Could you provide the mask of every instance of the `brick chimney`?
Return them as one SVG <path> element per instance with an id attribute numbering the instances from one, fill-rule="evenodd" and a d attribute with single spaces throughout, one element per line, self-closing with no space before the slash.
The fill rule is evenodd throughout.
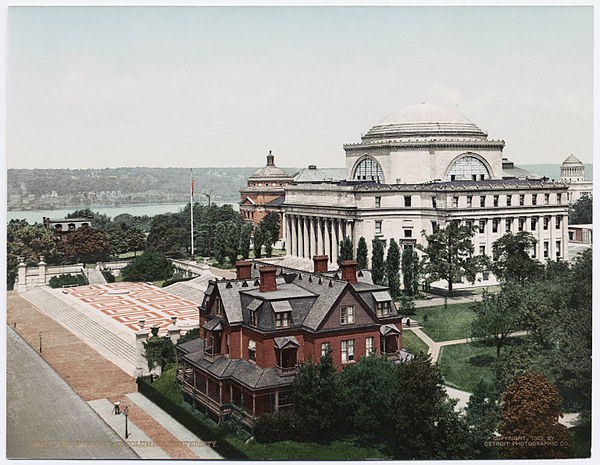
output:
<path id="1" fill-rule="evenodd" d="M 326 255 L 320 255 L 322 256 L 315 255 L 314 257 L 313 255 L 314 268 L 314 272 L 317 273 L 324 273 L 328 271 L 328 256 Z"/>
<path id="2" fill-rule="evenodd" d="M 252 262 L 250 261 L 240 261 L 236 262 L 236 278 L 239 279 L 251 279 L 251 268 Z"/>
<path id="3" fill-rule="evenodd" d="M 356 260 L 346 260 L 341 262 L 342 274 L 342 279 L 352 284 L 357 284 L 357 279 L 356 272 L 357 264 Z"/>
<path id="4" fill-rule="evenodd" d="M 260 292 L 269 292 L 277 290 L 276 279 L 276 268 L 271 266 L 264 266 L 259 269 L 260 275 L 260 284 L 259 288 Z"/>

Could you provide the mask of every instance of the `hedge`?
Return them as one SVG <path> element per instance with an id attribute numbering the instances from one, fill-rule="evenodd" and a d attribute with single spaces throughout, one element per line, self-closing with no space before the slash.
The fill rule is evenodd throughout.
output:
<path id="1" fill-rule="evenodd" d="M 75 274 L 77 275 L 69 274 L 60 274 L 62 275 L 52 277 L 49 281 L 50 288 L 59 288 L 67 286 L 74 287 L 88 284 L 87 278 L 82 274 Z"/>
<path id="2" fill-rule="evenodd" d="M 212 429 L 198 421 L 194 416 L 182 407 L 175 404 L 150 385 L 138 380 L 138 392 L 139 392 L 153 402 L 197 436 L 205 441 L 215 441 L 213 449 L 226 459 L 235 459 L 240 460 L 249 458 L 246 454 L 226 440 L 226 433 Z"/>

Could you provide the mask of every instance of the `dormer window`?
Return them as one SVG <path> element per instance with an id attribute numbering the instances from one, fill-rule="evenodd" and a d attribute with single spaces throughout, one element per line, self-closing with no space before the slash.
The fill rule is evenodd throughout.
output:
<path id="1" fill-rule="evenodd" d="M 385 317 L 390 315 L 391 307 L 391 297 L 388 291 L 378 291 L 373 293 L 373 297 L 376 303 L 376 311 L 377 317 Z"/>
<path id="2" fill-rule="evenodd" d="M 291 312 L 278 312 L 275 316 L 275 327 L 278 328 L 286 328 L 290 326 L 291 316 Z"/>
<path id="3" fill-rule="evenodd" d="M 256 327 L 257 325 L 258 318 L 257 317 L 257 312 L 255 311 L 249 311 L 249 322 L 250 326 Z"/>
<path id="4" fill-rule="evenodd" d="M 390 303 L 389 301 L 387 302 L 377 302 L 377 315 L 378 317 L 382 317 L 389 316 L 390 310 Z"/>
<path id="5" fill-rule="evenodd" d="M 354 306 L 342 306 L 340 312 L 340 323 L 343 324 L 352 324 L 356 321 L 355 320 Z"/>
<path id="6" fill-rule="evenodd" d="M 223 315 L 223 307 L 222 302 L 220 298 L 220 296 L 216 295 L 218 296 L 215 296 L 214 310 L 216 315 L 221 316 Z"/>

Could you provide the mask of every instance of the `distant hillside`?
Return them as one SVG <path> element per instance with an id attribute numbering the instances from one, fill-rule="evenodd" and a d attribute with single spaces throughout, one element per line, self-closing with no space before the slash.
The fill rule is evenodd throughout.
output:
<path id="1" fill-rule="evenodd" d="M 8 189 L 8 209 L 35 209 L 82 206 L 180 202 L 189 200 L 190 185 L 188 168 L 151 168 L 137 167 L 133 168 L 99 169 L 79 169 L 75 170 L 63 169 L 9 169 L 7 173 Z M 246 167 L 242 168 L 193 168 L 196 197 L 212 191 L 211 199 L 218 202 L 234 202 L 239 200 L 239 190 L 247 185 L 247 178 L 259 167 Z M 289 168 L 285 171 L 294 174 L 298 169 Z"/>
<path id="2" fill-rule="evenodd" d="M 517 166 L 538 175 L 548 177 L 549 179 L 553 179 L 557 180 L 560 178 L 561 166 L 560 164 L 518 164 Z M 593 164 L 584 164 L 585 170 L 585 180 L 592 180 L 593 170 Z"/>

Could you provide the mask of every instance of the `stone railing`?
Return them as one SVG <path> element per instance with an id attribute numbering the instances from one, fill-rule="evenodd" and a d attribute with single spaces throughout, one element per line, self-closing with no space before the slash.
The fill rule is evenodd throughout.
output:
<path id="1" fill-rule="evenodd" d="M 206 264 L 202 264 L 189 261 L 180 260 L 176 259 L 169 259 L 173 265 L 175 269 L 179 271 L 184 273 L 186 277 L 195 277 L 203 275 L 209 273 L 210 267 Z"/>
<path id="2" fill-rule="evenodd" d="M 17 276 L 15 281 L 14 288 L 19 294 L 30 289 L 43 286 L 48 285 L 51 278 L 63 274 L 85 274 L 84 264 L 80 263 L 78 264 L 54 266 L 49 266 L 44 262 L 44 258 L 42 255 L 37 267 L 28 267 L 21 259 L 17 269 Z"/>

